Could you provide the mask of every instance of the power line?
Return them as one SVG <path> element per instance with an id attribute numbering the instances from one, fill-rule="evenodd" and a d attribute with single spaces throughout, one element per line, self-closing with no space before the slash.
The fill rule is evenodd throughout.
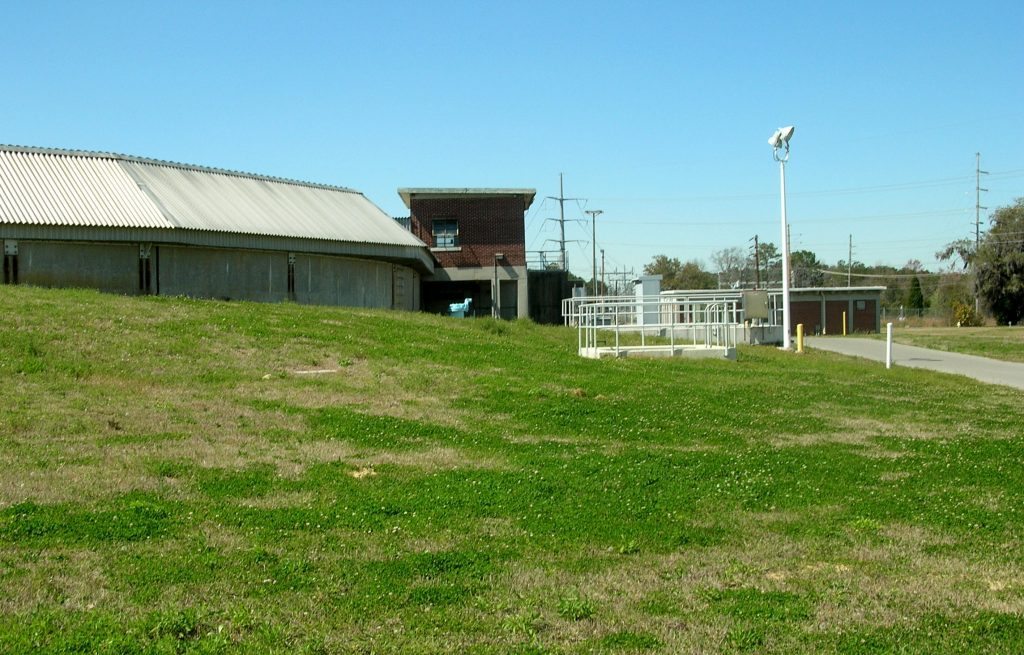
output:
<path id="1" fill-rule="evenodd" d="M 837 217 L 801 218 L 800 223 L 831 223 L 845 221 L 890 220 L 896 218 L 933 218 L 938 216 L 964 214 L 970 210 L 965 207 L 914 212 Z M 693 221 L 683 219 L 671 221 L 633 221 L 627 220 L 603 221 L 607 224 L 626 225 L 679 226 L 677 227 L 710 225 L 717 226 L 742 226 L 757 225 L 765 223 L 767 219 L 756 219 L 740 221 L 725 221 L 709 219 Z"/>
<path id="2" fill-rule="evenodd" d="M 852 273 L 841 271 L 835 271 L 827 269 L 814 269 L 825 274 L 841 276 L 845 275 L 853 277 L 872 278 L 886 279 L 897 278 L 932 277 L 936 277 L 948 275 L 948 273 L 929 273 L 925 272 L 910 274 L 901 274 L 897 273 L 889 274 L 880 274 Z"/>
<path id="3" fill-rule="evenodd" d="M 960 184 L 971 179 L 972 175 L 958 175 L 949 177 L 889 184 L 873 185 L 854 187 L 843 187 L 813 191 L 796 192 L 790 195 L 797 197 L 809 197 L 827 195 L 847 195 L 852 194 L 907 190 Z M 754 194 L 729 194 L 704 196 L 646 197 L 599 197 L 592 200 L 606 202 L 688 202 L 763 198 L 774 197 L 775 194 L 763 193 Z M 1024 176 L 1024 169 L 1009 169 L 1011 170 L 990 172 L 991 179 L 1000 179 Z"/>

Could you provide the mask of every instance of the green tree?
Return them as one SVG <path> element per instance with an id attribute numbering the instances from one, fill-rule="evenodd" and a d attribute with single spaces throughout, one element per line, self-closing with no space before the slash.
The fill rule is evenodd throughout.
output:
<path id="1" fill-rule="evenodd" d="M 761 242 L 758 247 L 756 260 L 752 254 L 748 260 L 750 268 L 754 270 L 756 265 L 760 270 L 755 270 L 755 281 L 759 280 L 761 288 L 781 284 L 781 253 L 772 242 Z"/>
<path id="2" fill-rule="evenodd" d="M 690 260 L 685 263 L 679 273 L 678 280 L 679 286 L 673 288 L 686 289 L 713 289 L 717 287 L 717 277 L 715 274 L 705 271 L 701 263 L 695 260 Z"/>
<path id="3" fill-rule="evenodd" d="M 968 306 L 973 314 L 974 300 L 973 283 L 967 275 L 951 271 L 941 276 L 935 290 L 931 296 L 929 306 L 942 314 L 949 324 L 964 323 L 964 308 Z M 967 323 L 972 323 L 975 321 L 970 319 Z"/>
<path id="4" fill-rule="evenodd" d="M 919 314 L 924 308 L 924 297 L 922 291 L 920 282 L 918 277 L 914 277 L 911 281 L 907 297 L 906 304 L 907 309 L 916 310 Z"/>
<path id="5" fill-rule="evenodd" d="M 955 258 L 961 261 L 965 270 L 969 267 L 973 259 L 975 252 L 975 243 L 968 239 L 959 239 L 950 243 L 935 254 L 936 259 L 943 261 L 950 260 Z"/>
<path id="6" fill-rule="evenodd" d="M 824 275 L 821 269 L 825 267 L 816 257 L 814 252 L 807 250 L 801 250 L 790 253 L 790 266 L 792 274 L 792 283 L 794 287 L 803 288 L 824 286 Z"/>
<path id="7" fill-rule="evenodd" d="M 1014 204 L 997 209 L 991 219 L 991 227 L 974 256 L 977 290 L 999 324 L 1020 323 L 1024 318 L 1024 198 L 1018 198 Z"/>
<path id="8" fill-rule="evenodd" d="M 675 289 L 680 287 L 674 285 L 682 268 L 682 264 L 678 258 L 671 258 L 666 255 L 661 254 L 655 256 L 650 263 L 644 266 L 643 271 L 645 275 L 662 275 L 661 285 L 662 289 Z"/>
<path id="9" fill-rule="evenodd" d="M 708 289 L 715 288 L 717 280 L 715 276 L 705 271 L 699 262 L 693 260 L 683 263 L 677 258 L 671 258 L 666 255 L 656 255 L 651 262 L 644 266 L 644 275 L 662 275 L 661 287 L 665 290 L 682 289 Z"/>

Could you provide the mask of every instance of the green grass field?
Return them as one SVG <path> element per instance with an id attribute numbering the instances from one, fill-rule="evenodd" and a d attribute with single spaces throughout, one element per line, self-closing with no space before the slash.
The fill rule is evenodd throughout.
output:
<path id="1" fill-rule="evenodd" d="M 906 344 L 939 350 L 980 356 L 1014 362 L 1024 362 L 1024 327 L 1020 326 L 1008 327 L 995 327 L 958 328 L 954 327 L 928 327 L 894 328 L 894 341 Z M 872 335 L 878 338 L 886 338 L 884 332 L 880 335 Z"/>
<path id="2" fill-rule="evenodd" d="M 766 348 L 741 348 L 738 361 L 586 360 L 577 357 L 574 330 L 381 311 L 113 296 L 0 286 L 0 653 L 998 653 L 1019 652 L 1024 639 L 1024 396 L 1020 392 L 912 369 L 893 369 L 818 352 L 800 356 Z"/>

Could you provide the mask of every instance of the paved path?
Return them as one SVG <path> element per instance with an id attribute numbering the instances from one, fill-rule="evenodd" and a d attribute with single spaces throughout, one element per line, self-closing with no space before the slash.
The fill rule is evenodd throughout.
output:
<path id="1" fill-rule="evenodd" d="M 929 369 L 949 373 L 964 375 L 987 383 L 1004 385 L 1024 389 L 1024 364 L 1003 361 L 977 356 L 946 352 L 895 343 L 893 343 L 893 365 Z M 885 340 L 845 337 L 810 337 L 806 339 L 808 347 L 885 362 Z"/>

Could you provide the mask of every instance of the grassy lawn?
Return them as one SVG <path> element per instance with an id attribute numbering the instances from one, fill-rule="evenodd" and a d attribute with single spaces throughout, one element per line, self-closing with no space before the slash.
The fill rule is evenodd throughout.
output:
<path id="1" fill-rule="evenodd" d="M 1014 362 L 1024 362 L 1024 327 L 1016 326 L 959 328 L 953 327 L 917 327 L 905 328 L 894 326 L 894 342 L 939 350 L 980 356 Z M 874 338 L 885 339 L 884 326 L 882 334 L 870 336 Z"/>
<path id="2" fill-rule="evenodd" d="M 1024 394 L 905 367 L 892 370 L 822 352 L 798 356 L 767 348 L 741 348 L 738 361 L 586 360 L 577 357 L 575 330 L 381 311 L 107 296 L 89 292 L 0 287 L 0 648 L 5 653 L 717 653 L 1008 653 L 1024 644 Z"/>

